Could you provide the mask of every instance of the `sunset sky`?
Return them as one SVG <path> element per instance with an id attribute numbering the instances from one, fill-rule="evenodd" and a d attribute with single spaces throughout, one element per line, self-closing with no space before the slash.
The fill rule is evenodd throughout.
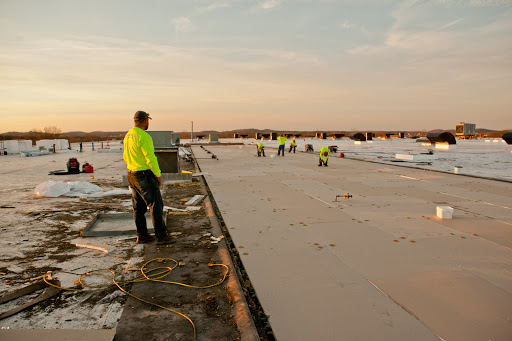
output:
<path id="1" fill-rule="evenodd" d="M 512 129 L 512 0 L 209 0 L 0 0 L 0 132 L 23 131 L 54 125 L 64 131 L 127 131 L 133 124 L 133 114 L 138 110 L 148 111 L 153 118 L 150 130 L 189 131 L 193 120 L 195 130 L 226 130 L 246 128 L 285 130 L 409 130 L 452 129 L 461 121 L 475 123 L 477 128 Z"/>

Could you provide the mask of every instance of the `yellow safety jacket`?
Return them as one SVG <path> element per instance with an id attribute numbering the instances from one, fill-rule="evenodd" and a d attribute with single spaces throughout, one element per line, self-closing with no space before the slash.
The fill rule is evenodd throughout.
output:
<path id="1" fill-rule="evenodd" d="M 161 173 L 157 159 L 154 153 L 154 148 L 153 141 L 150 135 L 143 130 L 137 127 L 135 127 L 128 131 L 123 141 L 124 145 L 124 149 L 123 158 L 127 165 L 128 170 L 135 171 L 151 170 L 156 177 L 160 177 Z"/>
<path id="2" fill-rule="evenodd" d="M 292 147 L 297 146 L 296 142 L 297 141 L 293 140 L 292 139 L 291 144 Z"/>
<path id="3" fill-rule="evenodd" d="M 280 145 L 285 145 L 285 143 L 287 140 L 287 138 L 285 137 L 280 137 L 282 136 L 278 137 L 278 139 L 280 143 Z"/>
<path id="4" fill-rule="evenodd" d="M 327 162 L 329 155 L 329 149 L 326 147 L 321 147 L 320 150 L 320 158 L 324 163 Z M 327 152 L 327 156 L 324 156 L 324 152 Z"/>
<path id="5" fill-rule="evenodd" d="M 257 145 L 258 151 L 261 151 L 264 147 L 262 143 L 258 143 Z"/>

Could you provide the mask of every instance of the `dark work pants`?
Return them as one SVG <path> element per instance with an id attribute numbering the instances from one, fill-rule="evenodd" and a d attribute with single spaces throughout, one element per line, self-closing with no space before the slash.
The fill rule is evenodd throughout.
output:
<path id="1" fill-rule="evenodd" d="M 294 153 L 295 153 L 296 146 L 290 146 L 289 153 L 292 151 L 292 148 Z"/>
<path id="2" fill-rule="evenodd" d="M 262 149 L 258 148 L 257 147 L 257 152 L 258 156 L 261 156 L 261 153 L 264 157 L 265 156 L 264 147 L 260 148 Z"/>
<path id="3" fill-rule="evenodd" d="M 278 157 L 281 152 L 282 152 L 282 156 L 284 156 L 285 145 L 279 145 L 278 152 Z"/>
<path id="4" fill-rule="evenodd" d="M 144 235 L 148 234 L 146 219 L 144 215 L 147 211 L 147 208 L 149 208 L 153 226 L 155 230 L 155 236 L 160 239 L 167 237 L 167 229 L 163 217 L 163 202 L 157 180 L 153 173 L 149 170 L 134 173 L 128 172 L 127 178 L 132 191 L 133 214 L 136 226 L 137 235 Z"/>

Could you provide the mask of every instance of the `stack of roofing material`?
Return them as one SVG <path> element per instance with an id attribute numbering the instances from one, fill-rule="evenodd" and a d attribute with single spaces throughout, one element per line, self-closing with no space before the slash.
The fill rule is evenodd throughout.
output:
<path id="1" fill-rule="evenodd" d="M 36 141 L 36 145 L 38 148 L 39 149 L 44 149 L 48 150 L 53 149 L 53 146 L 57 144 L 56 143 L 55 140 L 38 140 L 40 141 Z M 58 147 L 56 146 L 55 146 L 56 148 Z"/>
<path id="2" fill-rule="evenodd" d="M 58 150 L 62 150 L 67 149 L 69 148 L 69 144 L 68 140 L 64 139 L 55 139 L 51 140 L 42 140 L 36 141 L 36 144 L 38 148 L 44 147 L 48 150 L 53 148 L 53 145 L 55 145 L 55 149 Z"/>
<path id="3" fill-rule="evenodd" d="M 35 149 L 32 145 L 32 141 L 30 140 L 18 140 L 18 145 L 20 153 L 22 151 L 31 151 Z"/>
<path id="4" fill-rule="evenodd" d="M 18 140 L 7 140 L 2 142 L 4 142 L 4 148 L 7 152 L 9 154 L 17 154 L 20 152 L 18 142 Z"/>
<path id="5" fill-rule="evenodd" d="M 57 149 L 62 150 L 69 149 L 70 145 L 68 141 L 69 140 L 63 139 L 58 139 L 60 148 Z"/>

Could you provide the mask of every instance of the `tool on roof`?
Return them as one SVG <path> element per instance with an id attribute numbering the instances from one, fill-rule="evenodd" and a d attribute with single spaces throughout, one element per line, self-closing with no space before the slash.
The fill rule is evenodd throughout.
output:
<path id="1" fill-rule="evenodd" d="M 344 198 L 343 199 L 343 200 L 348 199 L 354 197 L 351 194 L 347 193 L 346 194 L 340 195 L 336 195 L 335 198 L 334 202 L 338 202 L 337 198 L 338 199 L 340 197 Z"/>

